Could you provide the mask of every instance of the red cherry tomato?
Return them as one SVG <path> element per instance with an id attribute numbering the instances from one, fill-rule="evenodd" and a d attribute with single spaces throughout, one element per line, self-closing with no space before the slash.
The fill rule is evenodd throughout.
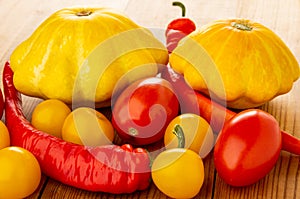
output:
<path id="1" fill-rule="evenodd" d="M 217 139 L 214 151 L 214 158 L 215 166 L 219 176 L 227 183 L 234 186 L 245 186 L 254 183 L 268 174 L 275 164 L 280 154 L 282 138 L 280 128 L 275 118 L 271 115 L 261 110 L 255 109 L 251 109 L 239 113 L 228 122 L 224 127 Z"/>
<path id="2" fill-rule="evenodd" d="M 179 103 L 171 85 L 168 81 L 158 77 L 151 77 L 145 79 L 139 80 L 127 87 L 117 98 L 115 103 L 112 103 L 112 123 L 118 134 L 121 139 L 133 145 L 143 145 L 153 143 L 159 140 L 163 137 L 166 128 L 168 124 L 173 118 L 177 116 L 179 109 Z"/>

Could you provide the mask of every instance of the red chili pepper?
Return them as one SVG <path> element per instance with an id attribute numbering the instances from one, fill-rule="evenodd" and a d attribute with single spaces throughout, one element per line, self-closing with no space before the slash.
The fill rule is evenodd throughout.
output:
<path id="1" fill-rule="evenodd" d="M 44 174 L 65 184 L 90 191 L 98 191 L 112 193 L 116 194 L 121 193 L 130 193 L 139 190 L 146 189 L 150 183 L 150 160 L 148 154 L 144 149 L 140 148 L 133 149 L 131 145 L 127 144 L 121 146 L 113 145 L 108 145 L 96 147 L 90 147 L 78 145 L 66 142 L 36 129 L 27 121 L 22 112 L 21 97 L 20 93 L 16 90 L 13 84 L 13 73 L 8 62 L 5 65 L 3 73 L 3 82 L 5 97 L 5 117 L 7 127 L 10 133 L 12 145 L 22 147 L 33 153 L 38 160 Z"/>
<path id="2" fill-rule="evenodd" d="M 194 31 L 195 31 L 196 27 L 195 23 L 191 20 L 190 19 L 185 17 L 185 6 L 180 2 L 173 2 L 172 6 L 177 6 L 181 7 L 182 11 L 182 18 L 178 18 L 171 21 L 168 25 L 165 33 L 166 39 L 167 48 L 170 54 L 172 52 L 177 45 L 180 40 L 187 35 Z"/>
<path id="3" fill-rule="evenodd" d="M 229 121 L 236 116 L 236 113 L 217 103 L 204 96 L 198 92 L 193 90 L 185 81 L 183 76 L 177 73 L 170 67 L 166 67 L 161 71 L 161 76 L 167 80 L 171 83 L 179 100 L 181 108 L 181 112 L 185 113 L 189 112 L 201 115 L 205 119 L 209 122 L 213 130 L 218 133 L 223 127 Z M 281 131 L 281 135 L 282 143 L 281 149 L 292 153 L 300 156 L 300 139 L 297 138 L 284 131 Z"/>

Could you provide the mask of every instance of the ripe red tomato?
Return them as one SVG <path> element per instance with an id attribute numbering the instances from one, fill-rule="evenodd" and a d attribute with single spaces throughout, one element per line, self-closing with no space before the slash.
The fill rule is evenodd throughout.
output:
<path id="1" fill-rule="evenodd" d="M 158 77 L 150 77 L 135 82 L 126 88 L 117 98 L 115 103 L 112 103 L 112 123 L 121 139 L 133 145 L 143 145 L 153 143 L 159 140 L 163 137 L 166 127 L 173 118 L 177 116 L 179 109 L 179 103 L 171 85 L 168 81 Z"/>
<path id="2" fill-rule="evenodd" d="M 282 138 L 280 128 L 275 118 L 271 115 L 261 110 L 252 109 L 254 110 L 250 110 L 242 111 L 230 120 L 224 127 L 217 139 L 214 151 L 214 163 L 219 176 L 227 183 L 234 186 L 245 186 L 254 183 L 268 174 L 275 164 L 280 154 Z"/>

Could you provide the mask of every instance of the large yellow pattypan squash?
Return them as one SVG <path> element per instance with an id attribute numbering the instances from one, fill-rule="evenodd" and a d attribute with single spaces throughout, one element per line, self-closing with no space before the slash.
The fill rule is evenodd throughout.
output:
<path id="1" fill-rule="evenodd" d="M 124 86 L 129 83 L 137 79 L 156 75 L 160 64 L 166 64 L 168 60 L 168 52 L 162 43 L 156 39 L 148 29 L 141 27 L 125 16 L 109 8 L 76 7 L 62 9 L 54 13 L 40 25 L 30 37 L 19 45 L 13 52 L 10 59 L 11 65 L 14 72 L 14 84 L 17 89 L 24 94 L 31 96 L 43 98 L 56 98 L 70 104 L 76 100 L 78 101 L 85 100 L 108 105 L 116 84 L 120 81 Z"/>
<path id="2" fill-rule="evenodd" d="M 258 23 L 249 20 L 235 19 L 226 20 L 218 20 L 204 26 L 200 29 L 192 33 L 182 40 L 170 56 L 170 64 L 176 72 L 182 73 L 187 81 L 194 89 L 221 100 L 225 100 L 228 106 L 233 108 L 242 109 L 259 106 L 279 95 L 289 92 L 294 82 L 299 76 L 299 64 L 289 49 L 279 37 L 269 29 Z"/>

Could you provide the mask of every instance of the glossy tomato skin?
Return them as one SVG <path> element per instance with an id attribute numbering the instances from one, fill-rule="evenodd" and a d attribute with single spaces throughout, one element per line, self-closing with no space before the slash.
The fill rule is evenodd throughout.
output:
<path id="1" fill-rule="evenodd" d="M 279 125 L 273 116 L 260 110 L 252 109 L 243 111 L 238 114 L 227 123 L 219 135 L 217 139 L 214 151 L 214 163 L 219 176 L 227 183 L 233 186 L 246 186 L 255 183 L 269 173 L 275 165 L 280 154 L 281 146 L 281 134 Z"/>
<path id="2" fill-rule="evenodd" d="M 171 85 L 168 81 L 158 77 L 150 77 L 135 82 L 129 86 L 117 97 L 116 101 L 112 103 L 112 123 L 120 138 L 128 143 L 135 145 L 144 145 L 153 143 L 159 140 L 163 137 L 166 128 L 168 124 L 173 118 L 177 116 L 179 109 L 179 103 Z"/>

